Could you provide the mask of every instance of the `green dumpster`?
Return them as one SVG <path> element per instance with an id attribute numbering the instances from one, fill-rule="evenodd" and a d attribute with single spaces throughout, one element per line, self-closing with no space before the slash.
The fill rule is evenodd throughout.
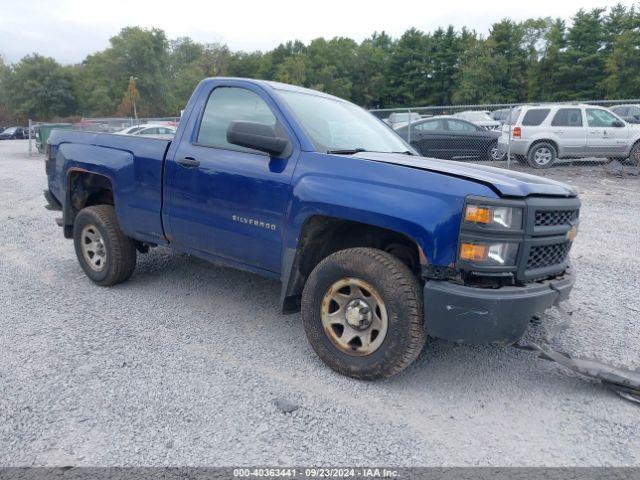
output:
<path id="1" fill-rule="evenodd" d="M 52 130 L 57 129 L 72 129 L 74 124 L 66 123 L 51 123 L 49 124 L 40 124 L 34 128 L 35 132 L 35 142 L 38 152 L 45 153 L 46 143 L 50 135 Z"/>

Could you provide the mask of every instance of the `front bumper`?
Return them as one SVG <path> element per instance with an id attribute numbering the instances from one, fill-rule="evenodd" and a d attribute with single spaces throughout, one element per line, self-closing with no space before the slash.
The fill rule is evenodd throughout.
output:
<path id="1" fill-rule="evenodd" d="M 489 343 L 512 344 L 522 337 L 532 317 L 568 298 L 576 277 L 568 271 L 561 277 L 520 287 L 504 287 L 496 289 L 488 289 L 465 286 L 445 281 L 428 280 L 424 286 L 425 326 L 427 333 L 432 336 L 460 343 Z"/>

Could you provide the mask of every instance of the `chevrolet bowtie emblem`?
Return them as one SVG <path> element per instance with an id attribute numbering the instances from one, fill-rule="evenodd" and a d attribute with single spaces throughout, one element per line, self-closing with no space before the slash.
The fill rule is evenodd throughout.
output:
<path id="1" fill-rule="evenodd" d="M 578 228 L 575 226 L 571 226 L 571 227 L 567 232 L 566 237 L 568 241 L 573 241 L 576 237 L 578 232 Z"/>

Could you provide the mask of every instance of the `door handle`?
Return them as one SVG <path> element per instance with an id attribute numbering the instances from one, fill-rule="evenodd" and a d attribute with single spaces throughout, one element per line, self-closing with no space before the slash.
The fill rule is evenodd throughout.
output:
<path id="1" fill-rule="evenodd" d="M 191 168 L 196 167 L 200 165 L 199 161 L 192 157 L 185 157 L 177 160 L 177 164 L 178 163 L 183 166 Z"/>
<path id="2" fill-rule="evenodd" d="M 553 133 L 560 134 L 564 133 L 563 132 L 563 130 L 554 130 Z"/>

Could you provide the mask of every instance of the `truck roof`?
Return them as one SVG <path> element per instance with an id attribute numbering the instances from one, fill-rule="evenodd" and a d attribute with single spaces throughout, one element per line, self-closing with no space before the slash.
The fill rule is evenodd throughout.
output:
<path id="1" fill-rule="evenodd" d="M 210 77 L 204 80 L 206 82 L 234 81 L 257 85 L 274 90 L 289 91 L 314 95 L 341 101 L 346 102 L 347 100 L 316 90 L 280 82 L 240 77 Z"/>

